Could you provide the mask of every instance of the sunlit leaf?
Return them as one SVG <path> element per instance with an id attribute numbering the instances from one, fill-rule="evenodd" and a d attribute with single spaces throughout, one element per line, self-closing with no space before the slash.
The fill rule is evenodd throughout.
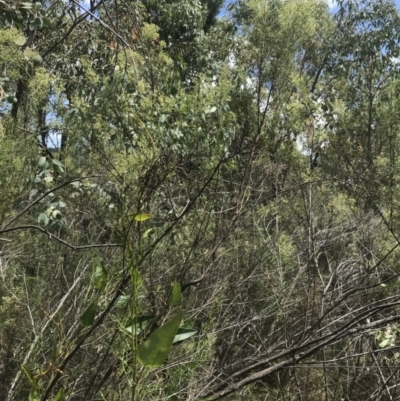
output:
<path id="1" fill-rule="evenodd" d="M 182 328 L 184 327 L 180 328 L 179 329 L 173 341 L 174 344 L 185 340 L 197 334 L 197 330 L 196 329 Z"/>
<path id="2" fill-rule="evenodd" d="M 15 37 L 14 42 L 15 44 L 19 46 L 23 46 L 26 42 L 26 38 L 21 35 L 19 35 Z"/>
<path id="3" fill-rule="evenodd" d="M 134 220 L 140 222 L 142 222 L 154 217 L 152 214 L 144 213 L 140 213 L 136 215 L 135 214 Z"/>
<path id="4" fill-rule="evenodd" d="M 379 345 L 380 348 L 384 348 L 388 346 L 390 344 L 391 340 L 391 338 L 387 338 L 383 340 Z"/>
<path id="5" fill-rule="evenodd" d="M 133 324 L 132 320 L 130 320 L 125 328 L 125 330 L 129 333 L 139 334 L 148 326 L 150 322 L 154 320 L 155 316 L 138 316 L 136 319 L 136 324 Z"/>
<path id="6" fill-rule="evenodd" d="M 25 2 L 21 2 L 23 3 L 20 3 L 20 7 L 26 9 L 31 9 L 32 7 L 32 3 Z"/>
<path id="7" fill-rule="evenodd" d="M 154 231 L 154 228 L 149 228 L 151 229 L 147 229 L 145 232 L 144 231 L 143 238 L 147 238 L 152 231 Z"/>
<path id="8" fill-rule="evenodd" d="M 205 114 L 209 114 L 213 113 L 218 109 L 214 106 L 211 107 L 205 110 Z"/>
<path id="9" fill-rule="evenodd" d="M 130 296 L 125 294 L 119 297 L 115 304 L 116 307 L 122 307 L 127 305 L 130 299 Z"/>
<path id="10" fill-rule="evenodd" d="M 46 170 L 44 169 L 48 168 L 48 163 L 46 157 L 42 156 L 42 158 L 41 156 L 38 162 L 38 164 L 40 171 Z"/>
<path id="11" fill-rule="evenodd" d="M 39 213 L 38 219 L 38 223 L 41 223 L 42 222 L 45 227 L 49 222 L 49 218 L 47 214 L 45 213 L 41 213 L 40 215 Z"/>

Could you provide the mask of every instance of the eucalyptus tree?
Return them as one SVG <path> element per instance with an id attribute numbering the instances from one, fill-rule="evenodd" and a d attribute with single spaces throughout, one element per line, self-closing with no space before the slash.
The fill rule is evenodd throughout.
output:
<path id="1" fill-rule="evenodd" d="M 398 47 L 400 20 L 394 1 L 364 1 L 358 2 L 346 1 L 338 3 L 339 10 L 336 15 L 337 26 L 329 52 L 324 72 L 325 85 L 321 88 L 324 106 L 332 129 L 332 142 L 340 159 L 344 174 L 362 177 L 360 184 L 368 187 L 360 190 L 366 191 L 366 207 L 372 209 L 375 201 L 379 201 L 379 194 L 383 189 L 381 185 L 390 182 L 384 177 L 393 174 L 390 170 L 395 169 L 396 163 L 390 154 L 396 147 L 392 133 L 387 128 L 387 116 L 385 110 L 393 92 L 392 88 L 396 86 L 399 66 L 397 61 L 399 54 Z M 380 171 L 383 164 L 390 166 L 388 170 Z M 340 116 L 340 121 L 336 122 L 331 119 Z"/>

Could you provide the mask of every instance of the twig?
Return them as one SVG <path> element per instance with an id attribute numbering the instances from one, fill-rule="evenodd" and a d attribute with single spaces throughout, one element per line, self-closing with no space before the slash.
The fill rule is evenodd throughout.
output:
<path id="1" fill-rule="evenodd" d="M 62 38 L 54 43 L 50 47 L 42 56 L 43 60 L 68 37 L 76 27 L 77 26 L 83 21 L 84 21 L 88 14 L 88 12 L 84 13 L 86 14 L 83 14 L 76 19 L 70 28 L 64 35 Z M 98 4 L 96 4 L 92 9 L 91 7 L 91 11 L 95 11 L 95 9 L 99 7 L 104 1 L 105 0 L 100 0 Z"/>
<path id="2" fill-rule="evenodd" d="M 74 3 L 84 11 L 100 23 L 103 27 L 107 29 L 122 41 L 122 43 L 129 48 L 133 47 L 128 43 L 126 42 L 124 38 L 108 25 L 99 18 L 89 10 L 87 9 L 76 1 L 77 0 L 72 0 L 73 2 Z"/>
<path id="3" fill-rule="evenodd" d="M 121 244 L 96 244 L 80 246 L 76 246 L 69 243 L 39 226 L 33 225 L 24 225 L 20 226 L 4 229 L 0 229 L 0 233 L 12 232 L 12 231 L 28 229 L 34 229 L 40 231 L 45 234 L 49 236 L 49 239 L 53 239 L 74 250 L 79 250 L 96 248 L 105 247 L 121 247 Z"/>

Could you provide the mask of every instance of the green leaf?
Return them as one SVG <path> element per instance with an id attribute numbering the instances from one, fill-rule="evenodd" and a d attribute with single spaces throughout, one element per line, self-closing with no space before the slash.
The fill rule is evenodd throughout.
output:
<path id="1" fill-rule="evenodd" d="M 173 341 L 174 344 L 185 340 L 197 334 L 197 330 L 196 329 L 182 328 L 184 327 L 180 328 L 179 329 Z"/>
<path id="2" fill-rule="evenodd" d="M 93 323 L 95 318 L 98 302 L 96 298 L 87 308 L 80 318 L 80 323 L 84 326 L 91 326 Z"/>
<path id="3" fill-rule="evenodd" d="M 15 103 L 17 102 L 17 98 L 15 96 L 11 95 L 6 98 L 7 102 L 11 103 Z"/>
<path id="4" fill-rule="evenodd" d="M 51 212 L 51 216 L 53 219 L 60 220 L 62 217 L 62 215 L 60 211 L 58 210 L 54 210 Z"/>
<path id="5" fill-rule="evenodd" d="M 107 281 L 108 272 L 107 271 L 103 265 L 102 264 L 99 266 L 97 266 L 95 275 L 96 279 L 95 285 L 97 289 L 101 290 L 105 288 Z"/>
<path id="6" fill-rule="evenodd" d="M 63 173 L 65 170 L 65 166 L 57 159 L 52 159 L 53 166 L 55 170 L 59 173 Z"/>
<path id="7" fill-rule="evenodd" d="M 159 367 L 167 357 L 182 320 L 183 313 L 181 311 L 167 323 L 159 328 L 143 343 L 138 348 L 138 358 L 140 362 L 144 367 L 153 368 Z"/>
<path id="8" fill-rule="evenodd" d="M 205 110 L 205 114 L 209 114 L 213 113 L 218 109 L 214 106 L 211 107 Z"/>
<path id="9" fill-rule="evenodd" d="M 51 22 L 51 20 L 47 17 L 43 17 L 42 21 L 45 26 L 49 26 L 48 27 L 52 25 Z"/>
<path id="10" fill-rule="evenodd" d="M 181 288 L 180 283 L 176 282 L 173 285 L 173 287 L 171 295 L 168 302 L 170 307 L 173 307 L 178 305 L 181 304 Z"/>
<path id="11" fill-rule="evenodd" d="M 29 198 L 31 199 L 38 193 L 38 189 L 35 188 L 31 190 L 30 193 Z"/>
<path id="12" fill-rule="evenodd" d="M 43 223 L 43 225 L 46 226 L 49 222 L 49 218 L 47 214 L 45 213 L 41 213 L 40 215 L 39 213 L 38 219 L 38 223 L 44 222 Z"/>
<path id="13" fill-rule="evenodd" d="M 42 27 L 43 25 L 42 19 L 40 17 L 36 17 L 34 21 L 34 24 L 38 27 Z"/>
<path id="14" fill-rule="evenodd" d="M 137 335 L 139 334 L 147 327 L 150 322 L 154 320 L 155 316 L 138 316 L 136 319 L 136 325 L 133 324 L 132 320 L 130 320 L 125 328 L 125 329 L 128 333 L 132 334 L 132 330 L 136 336 Z"/>
<path id="15" fill-rule="evenodd" d="M 131 279 L 135 289 L 138 289 L 141 285 L 143 281 L 142 277 L 140 273 L 137 268 L 132 268 L 131 271 Z"/>
<path id="16" fill-rule="evenodd" d="M 65 401 L 65 395 L 63 389 L 61 388 L 56 395 L 53 401 Z"/>
<path id="17" fill-rule="evenodd" d="M 151 229 L 147 229 L 145 232 L 144 231 L 143 238 L 147 238 L 152 231 L 154 231 L 154 228 L 149 228 Z"/>
<path id="18" fill-rule="evenodd" d="M 36 388 L 37 381 L 36 380 L 34 377 L 34 376 L 30 369 L 25 365 L 21 365 L 21 367 L 30 384 L 34 387 Z"/>
<path id="19" fill-rule="evenodd" d="M 121 307 L 126 306 L 130 298 L 130 296 L 125 294 L 119 297 L 115 304 L 116 307 Z"/>
<path id="20" fill-rule="evenodd" d="M 384 348 L 389 345 L 390 341 L 391 343 L 391 338 L 386 338 L 386 339 L 382 341 L 379 345 L 380 348 Z"/>
<path id="21" fill-rule="evenodd" d="M 41 171 L 48 167 L 48 165 L 46 157 L 42 156 L 39 160 L 38 165 Z"/>
<path id="22" fill-rule="evenodd" d="M 146 221 L 147 220 L 155 216 L 152 215 L 147 213 L 140 213 L 136 215 L 135 214 L 134 220 L 140 222 Z"/>
<path id="23" fill-rule="evenodd" d="M 23 46 L 26 42 L 26 38 L 24 36 L 20 35 L 19 35 L 14 38 L 14 43 L 19 46 Z"/>
<path id="24" fill-rule="evenodd" d="M 40 401 L 40 399 L 37 393 L 37 390 L 36 389 L 32 387 L 29 395 L 29 401 Z"/>

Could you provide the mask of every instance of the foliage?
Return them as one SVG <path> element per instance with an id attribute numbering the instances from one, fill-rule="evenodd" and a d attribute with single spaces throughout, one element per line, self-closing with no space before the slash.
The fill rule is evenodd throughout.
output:
<path id="1" fill-rule="evenodd" d="M 218 16 L 222 0 L 158 1 L 77 1 L 27 2 L 0 0 L 0 348 L 0 400 L 239 400 L 399 399 L 399 226 L 398 222 L 400 122 L 397 111 L 400 104 L 398 49 L 400 18 L 394 3 L 388 0 L 340 0 L 334 14 L 322 0 L 241 0 L 228 4 L 224 16 Z"/>

